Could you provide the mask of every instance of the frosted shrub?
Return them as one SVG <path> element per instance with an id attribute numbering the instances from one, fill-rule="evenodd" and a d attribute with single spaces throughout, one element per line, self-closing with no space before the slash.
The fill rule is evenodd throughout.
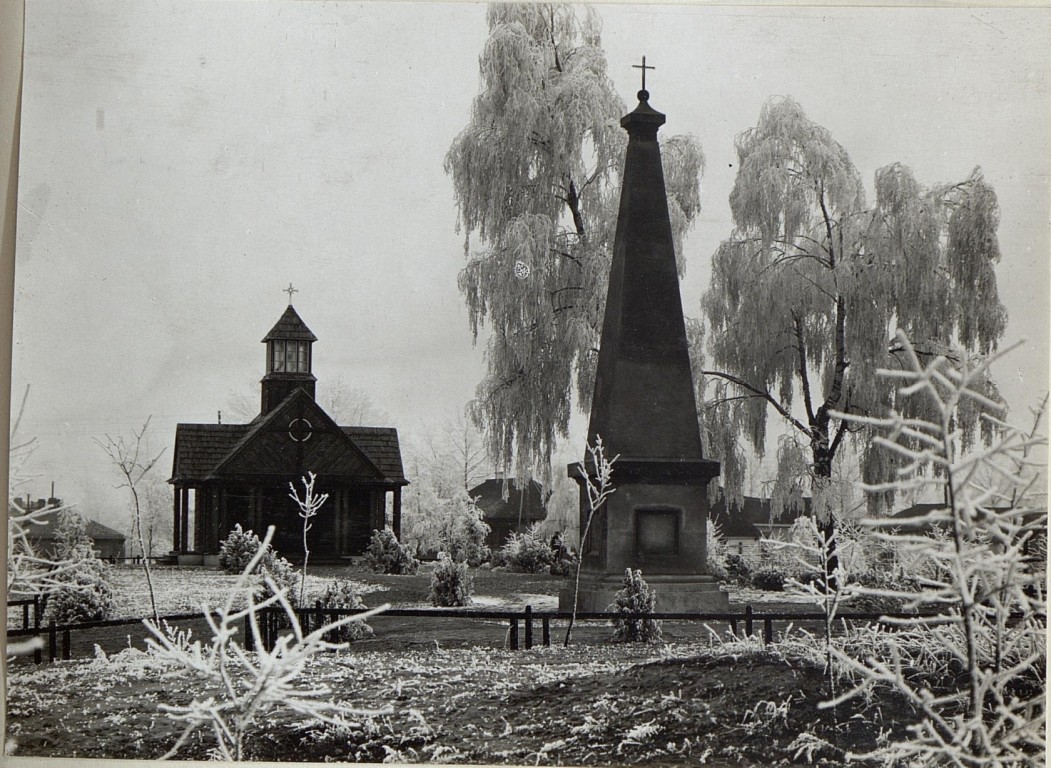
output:
<path id="1" fill-rule="evenodd" d="M 110 619 L 115 608 L 111 586 L 108 579 L 108 566 L 96 556 L 93 540 L 86 534 L 86 525 L 82 516 L 73 509 L 65 509 L 58 513 L 57 537 L 55 548 L 59 561 L 78 563 L 77 567 L 60 574 L 44 596 L 43 619 L 44 623 L 70 624 Z"/>
<path id="2" fill-rule="evenodd" d="M 44 623 L 69 624 L 106 620 L 111 618 L 115 609 L 112 589 L 106 577 L 104 564 L 97 560 L 66 574 L 62 582 L 46 594 L 44 611 L 42 618 Z"/>
<path id="3" fill-rule="evenodd" d="M 419 562 L 409 550 L 400 543 L 392 531 L 388 529 L 374 530 L 365 555 L 368 566 L 375 572 L 387 574 L 406 575 L 413 575 L 417 573 L 419 566 Z"/>
<path id="4" fill-rule="evenodd" d="M 255 570 L 258 575 L 258 585 L 255 599 L 260 603 L 277 593 L 273 590 L 279 590 L 292 607 L 301 605 L 298 600 L 299 592 L 297 588 L 301 583 L 301 579 L 290 562 L 284 558 L 277 556 L 268 546 Z"/>
<path id="5" fill-rule="evenodd" d="M 907 607 L 935 605 L 943 616 L 935 622 L 918 617 L 896 620 L 895 631 L 874 631 L 859 653 L 848 647 L 832 650 L 836 661 L 857 684 L 829 705 L 885 685 L 897 691 L 922 715 L 909 741 L 888 744 L 874 755 L 889 763 L 1001 766 L 1042 764 L 1045 750 L 1045 710 L 1044 693 L 1046 650 L 1044 574 L 1024 557 L 1033 540 L 1046 534 L 1046 506 L 1031 504 L 1028 497 L 1046 460 L 1046 439 L 1037 436 L 1042 407 L 1029 434 L 988 415 L 1002 409 L 971 387 L 984 377 L 990 361 L 961 373 L 940 357 L 925 366 L 902 334 L 897 340 L 909 358 L 906 370 L 881 372 L 904 382 L 900 393 L 925 408 L 926 419 L 893 413 L 888 419 L 853 419 L 886 431 L 874 444 L 896 455 L 902 466 L 894 483 L 866 487 L 871 492 L 933 489 L 948 502 L 916 522 L 945 535 L 887 528 L 885 520 L 866 521 L 878 538 L 891 541 L 906 554 L 934 564 L 918 579 L 922 590 L 917 594 L 878 589 L 860 591 L 905 601 Z M 958 410 L 979 407 L 991 438 L 988 447 L 965 452 Z"/>
<path id="6" fill-rule="evenodd" d="M 294 605 L 299 603 L 297 586 L 301 587 L 301 581 L 290 562 L 283 557 L 279 557 L 268 543 L 261 542 L 257 535 L 251 530 L 242 530 L 242 525 L 238 524 L 220 544 L 219 566 L 224 572 L 243 573 L 250 562 L 255 561 L 253 569 L 257 577 L 257 588 L 256 599 L 261 602 L 271 594 L 267 579 L 284 591 L 289 602 Z M 262 554 L 256 559 L 261 550 Z"/>
<path id="7" fill-rule="evenodd" d="M 744 555 L 733 553 L 729 553 L 725 559 L 725 567 L 726 577 L 729 582 L 739 584 L 745 584 L 749 582 L 753 573 L 755 568 L 750 558 Z"/>
<path id="8" fill-rule="evenodd" d="M 469 605 L 472 601 L 473 589 L 473 580 L 465 562 L 456 562 L 447 553 L 439 552 L 438 561 L 433 572 L 430 587 L 430 598 L 433 605 L 441 607 L 453 607 Z"/>
<path id="9" fill-rule="evenodd" d="M 352 582 L 343 580 L 339 580 L 329 584 L 322 596 L 316 603 L 316 607 L 321 609 L 342 610 L 365 610 L 367 607 L 356 591 Z M 373 636 L 373 629 L 363 621 L 355 621 L 343 625 L 333 630 L 324 636 L 324 641 L 335 643 L 349 642 Z"/>
<path id="10" fill-rule="evenodd" d="M 239 523 L 220 544 L 219 559 L 219 566 L 222 571 L 228 573 L 241 573 L 256 554 L 262 544 L 257 535 L 251 530 L 244 531 Z"/>
<path id="11" fill-rule="evenodd" d="M 729 550 L 720 525 L 709 517 L 706 528 L 706 559 L 708 573 L 721 582 L 729 581 L 729 576 L 726 565 Z"/>
<path id="12" fill-rule="evenodd" d="M 755 588 L 766 591 L 783 591 L 785 586 L 785 575 L 783 571 L 777 568 L 767 567 L 755 572 L 752 576 L 752 583 Z"/>
<path id="13" fill-rule="evenodd" d="M 541 524 L 533 524 L 523 533 L 513 532 L 507 541 L 501 549 L 501 560 L 507 564 L 512 570 L 527 573 L 542 573 L 548 571 L 556 559 L 556 555 L 541 530 Z"/>
<path id="14" fill-rule="evenodd" d="M 653 613 L 656 608 L 656 593 L 652 591 L 642 577 L 641 571 L 628 568 L 625 572 L 622 589 L 616 594 L 614 602 L 606 610 L 623 614 L 642 613 Z M 612 623 L 614 628 L 613 642 L 635 642 L 658 643 L 662 642 L 662 633 L 659 621 L 652 619 L 616 618 Z"/>

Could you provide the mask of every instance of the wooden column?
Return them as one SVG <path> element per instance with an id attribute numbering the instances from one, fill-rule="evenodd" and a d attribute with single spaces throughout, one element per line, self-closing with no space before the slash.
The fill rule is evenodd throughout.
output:
<path id="1" fill-rule="evenodd" d="M 176 552 L 182 552 L 181 543 L 181 507 L 180 503 L 182 490 L 179 486 L 175 486 L 173 494 L 173 550 Z"/>
<path id="2" fill-rule="evenodd" d="M 190 549 L 188 545 L 189 539 L 189 488 L 185 487 L 181 489 L 181 522 L 180 533 L 181 531 L 180 548 L 180 552 L 186 552 Z"/>
<path id="3" fill-rule="evenodd" d="M 393 489 L 392 516 L 392 526 L 393 532 L 400 543 L 401 539 L 401 502 L 402 488 L 398 486 Z"/>
<path id="4" fill-rule="evenodd" d="M 221 523 L 226 519 L 227 493 L 227 489 L 220 489 L 218 503 L 209 516 L 208 543 L 205 552 L 209 554 L 216 554 L 218 550 Z"/>
<path id="5" fill-rule="evenodd" d="M 211 501 L 211 493 L 210 489 L 197 488 L 194 492 L 194 535 L 192 549 L 195 552 L 200 553 L 204 551 L 205 545 L 205 519 L 212 506 Z"/>
<path id="6" fill-rule="evenodd" d="M 343 500 L 344 491 L 338 490 L 333 492 L 334 498 L 330 501 L 335 509 L 334 522 L 332 534 L 335 553 L 339 556 L 345 555 L 345 550 L 343 538 L 344 525 L 343 514 L 344 505 Z"/>

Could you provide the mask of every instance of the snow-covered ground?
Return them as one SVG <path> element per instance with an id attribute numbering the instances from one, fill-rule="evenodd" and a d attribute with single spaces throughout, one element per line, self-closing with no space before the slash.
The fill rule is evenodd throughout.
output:
<path id="1" fill-rule="evenodd" d="M 214 568 L 162 567 L 151 570 L 159 614 L 170 615 L 200 611 L 203 603 L 216 608 L 225 600 L 229 590 L 236 582 L 238 575 L 223 573 Z M 144 572 L 141 567 L 121 566 L 110 569 L 117 609 L 115 617 L 144 617 L 152 613 Z M 307 573 L 306 588 L 309 603 L 322 594 L 332 578 L 315 576 Z M 385 586 L 354 581 L 355 590 L 361 596 L 387 590 Z"/>

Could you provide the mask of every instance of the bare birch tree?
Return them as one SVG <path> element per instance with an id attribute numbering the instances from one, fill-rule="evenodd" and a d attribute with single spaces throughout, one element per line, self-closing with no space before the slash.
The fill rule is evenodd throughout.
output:
<path id="1" fill-rule="evenodd" d="M 127 488 L 131 496 L 131 509 L 133 517 L 133 534 L 136 538 L 140 550 L 143 554 L 142 563 L 147 583 L 153 616 L 155 623 L 160 623 L 151 571 L 150 558 L 145 556 L 147 551 L 143 530 L 144 505 L 146 500 L 143 490 L 149 475 L 164 452 L 163 450 L 151 458 L 145 455 L 148 451 L 146 439 L 150 421 L 149 416 L 141 428 L 133 432 L 130 440 L 120 436 L 116 438 L 106 435 L 104 440 L 95 440 L 121 474 L 122 482 L 118 484 L 117 488 Z"/>

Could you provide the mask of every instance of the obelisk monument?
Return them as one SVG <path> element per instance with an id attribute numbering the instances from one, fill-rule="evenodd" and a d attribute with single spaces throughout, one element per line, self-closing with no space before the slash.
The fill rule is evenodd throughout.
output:
<path id="1" fill-rule="evenodd" d="M 601 435 L 607 458 L 619 455 L 612 472 L 614 492 L 593 519 L 587 539 L 581 543 L 582 568 L 579 611 L 604 611 L 620 588 L 625 568 L 637 568 L 658 595 L 658 611 L 726 611 L 727 598 L 706 568 L 707 487 L 719 473 L 719 463 L 703 456 L 665 185 L 657 133 L 666 116 L 650 107 L 644 79 L 638 106 L 620 121 L 629 136 L 588 436 L 589 446 Z M 589 509 L 578 464 L 568 468 L 581 485 L 581 527 L 583 533 Z M 560 609 L 572 608 L 574 586 L 570 584 L 560 593 Z"/>

